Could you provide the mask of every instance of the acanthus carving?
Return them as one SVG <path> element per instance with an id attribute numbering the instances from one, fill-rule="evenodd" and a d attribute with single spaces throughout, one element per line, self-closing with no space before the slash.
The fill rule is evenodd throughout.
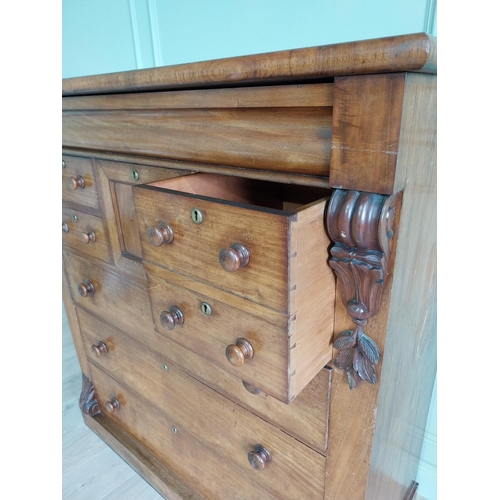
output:
<path id="1" fill-rule="evenodd" d="M 334 361 L 335 366 L 346 371 L 350 389 L 354 389 L 361 379 L 373 384 L 377 382 L 376 367 L 380 357 L 379 347 L 363 330 L 369 319 L 376 314 L 379 309 L 385 282 L 388 274 L 388 264 L 395 212 L 395 198 L 377 194 L 336 189 L 331 197 L 327 211 L 327 230 L 334 245 L 331 249 L 329 263 L 337 277 L 342 301 L 349 315 L 355 324 L 354 330 L 345 330 L 338 335 L 333 344 L 339 352 Z"/>
<path id="2" fill-rule="evenodd" d="M 82 373 L 82 389 L 79 401 L 79 405 L 80 409 L 83 413 L 87 414 L 92 417 L 100 413 L 100 411 L 94 387 L 93 387 L 92 383 L 86 375 Z"/>

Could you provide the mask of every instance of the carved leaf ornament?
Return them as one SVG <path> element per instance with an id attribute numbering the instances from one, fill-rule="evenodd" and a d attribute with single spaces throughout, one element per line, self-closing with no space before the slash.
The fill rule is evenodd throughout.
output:
<path id="1" fill-rule="evenodd" d="M 338 278 L 341 298 L 347 312 L 356 325 L 354 330 L 343 330 L 335 339 L 333 347 L 339 351 L 334 361 L 335 366 L 346 371 L 349 387 L 353 390 L 362 379 L 373 384 L 377 383 L 376 366 L 380 358 L 380 350 L 374 341 L 362 329 L 379 309 L 385 282 L 388 272 L 389 242 L 393 234 L 392 228 L 395 214 L 393 197 L 377 194 L 336 189 L 331 197 L 326 216 L 328 234 L 334 243 L 330 251 L 329 263 Z"/>

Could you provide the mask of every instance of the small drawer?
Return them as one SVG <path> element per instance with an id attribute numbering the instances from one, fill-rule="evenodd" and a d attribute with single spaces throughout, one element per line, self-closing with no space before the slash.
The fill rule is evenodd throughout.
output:
<path id="1" fill-rule="evenodd" d="M 71 296 L 74 303 L 92 313 L 104 318 L 109 322 L 119 328 L 134 332 L 138 335 L 142 332 L 153 331 L 154 327 L 151 315 L 151 308 L 145 282 L 139 282 L 116 272 L 104 264 L 99 265 L 69 252 L 63 250 L 63 260 Z"/>
<path id="2" fill-rule="evenodd" d="M 153 374 L 143 373 L 141 377 L 134 377 L 135 386 L 128 388 L 119 375 L 120 383 L 105 375 L 91 364 L 90 375 L 95 388 L 101 411 L 150 448 L 157 457 L 182 478 L 188 475 L 190 482 L 201 468 L 214 475 L 210 483 L 218 483 L 225 491 L 209 498 L 258 498 L 257 492 L 264 498 L 287 498 L 287 500 L 322 499 L 326 458 L 313 450 L 194 379 L 172 364 L 165 370 L 160 367 Z M 256 450 L 256 445 L 261 445 L 269 453 L 270 457 L 263 451 Z"/>
<path id="3" fill-rule="evenodd" d="M 82 252 L 89 256 L 106 262 L 110 262 L 110 251 L 108 239 L 102 219 L 98 217 L 67 207 L 62 207 L 62 244 Z"/>
<path id="4" fill-rule="evenodd" d="M 170 370 L 172 363 L 207 385 L 258 415 L 324 455 L 326 448 L 332 371 L 329 367 L 323 368 L 320 372 L 290 405 L 284 404 L 255 387 L 243 384 L 241 380 L 172 341 L 152 332 L 139 338 L 134 334 L 129 335 L 103 322 L 78 307 L 77 313 L 86 353 L 88 358 L 106 372 L 126 385 L 142 392 L 142 384 L 154 386 L 158 379 L 163 380 L 162 371 Z"/>
<path id="5" fill-rule="evenodd" d="M 324 229 L 324 211 L 330 191 L 212 174 L 193 174 L 133 188 L 143 255 L 145 260 L 205 282 L 231 293 L 284 313 L 295 313 L 294 297 L 306 292 L 305 287 L 320 274 L 332 274 L 327 263 L 329 240 Z M 332 288 L 324 293 L 334 293 Z M 309 270 L 315 271 L 311 277 Z"/>
<path id="6" fill-rule="evenodd" d="M 62 199 L 64 204 L 86 207 L 91 209 L 95 214 L 99 214 L 99 201 L 93 168 L 91 159 L 86 158 L 63 155 L 62 162 Z"/>

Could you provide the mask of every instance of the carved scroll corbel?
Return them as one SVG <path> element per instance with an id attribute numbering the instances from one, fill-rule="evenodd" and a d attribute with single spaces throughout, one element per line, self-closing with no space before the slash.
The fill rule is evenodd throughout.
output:
<path id="1" fill-rule="evenodd" d="M 369 319 L 376 314 L 380 306 L 384 286 L 388 273 L 389 256 L 395 212 L 395 197 L 363 192 L 337 189 L 332 196 L 327 209 L 326 220 L 328 233 L 334 244 L 330 251 L 331 256 L 329 262 L 338 279 L 341 297 L 343 303 L 356 326 L 353 330 L 346 330 L 340 333 L 334 341 L 333 346 L 340 351 L 334 361 L 335 366 L 346 371 L 350 389 L 354 389 L 361 379 L 373 384 L 377 382 L 375 365 L 379 362 L 380 354 L 378 346 L 363 330 Z"/>
<path id="2" fill-rule="evenodd" d="M 100 413 L 100 411 L 94 387 L 93 387 L 92 383 L 86 375 L 82 373 L 82 389 L 79 401 L 79 405 L 80 409 L 83 413 L 87 414 L 92 417 Z"/>

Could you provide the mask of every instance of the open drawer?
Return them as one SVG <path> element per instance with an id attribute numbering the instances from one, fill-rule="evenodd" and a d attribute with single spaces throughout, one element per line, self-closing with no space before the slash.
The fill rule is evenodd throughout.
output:
<path id="1" fill-rule="evenodd" d="M 188 279 L 184 286 L 191 289 L 209 284 L 201 295 L 210 296 L 212 290 L 218 301 L 231 302 L 226 323 L 234 325 L 234 340 L 226 362 L 236 366 L 246 365 L 244 380 L 255 382 L 260 378 L 251 374 L 253 353 L 243 344 L 238 344 L 239 332 L 250 330 L 248 315 L 238 313 L 237 300 L 229 300 L 234 295 L 244 300 L 247 312 L 255 303 L 283 316 L 283 321 L 275 322 L 281 333 L 276 351 L 285 362 L 277 367 L 286 381 L 276 397 L 286 402 L 291 401 L 331 358 L 335 288 L 333 274 L 327 263 L 330 241 L 324 229 L 324 214 L 329 192 L 325 190 L 210 174 L 196 174 L 134 187 L 133 193 L 144 261 L 155 266 L 146 266 L 150 281 L 156 265 Z M 165 297 L 165 314 L 161 320 L 168 331 L 176 318 L 168 316 L 171 298 Z M 150 293 L 154 315 L 161 299 L 152 288 Z M 217 354 L 209 350 L 205 353 L 213 361 L 224 358 L 224 352 Z M 197 335 L 203 330 L 203 325 L 197 325 Z M 259 307 L 254 306 L 254 315 L 259 313 Z M 160 332 L 159 318 L 154 319 Z M 165 275 L 158 268 L 158 276 Z M 196 307 L 191 300 L 190 308 Z"/>

